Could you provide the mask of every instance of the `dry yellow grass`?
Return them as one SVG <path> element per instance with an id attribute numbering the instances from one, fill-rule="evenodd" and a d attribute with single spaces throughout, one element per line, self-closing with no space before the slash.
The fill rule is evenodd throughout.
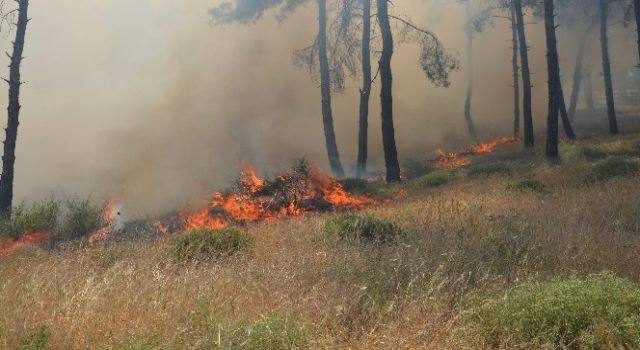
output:
<path id="1" fill-rule="evenodd" d="M 523 174 L 457 180 L 452 185 L 420 191 L 404 199 L 364 210 L 366 214 L 398 223 L 410 233 L 404 242 L 381 246 L 351 242 L 329 242 L 322 239 L 322 224 L 327 217 L 322 215 L 251 226 L 245 229 L 255 238 L 255 253 L 217 262 L 176 264 L 165 256 L 166 241 L 107 246 L 87 252 L 75 249 L 55 252 L 27 249 L 0 259 L 0 349 L 19 349 L 22 339 L 43 324 L 49 327 L 52 349 L 112 349 L 134 340 L 161 349 L 215 349 L 219 335 L 239 320 L 258 320 L 273 315 L 285 315 L 307 328 L 307 347 L 326 349 L 445 349 L 474 348 L 473 340 L 466 337 L 461 319 L 465 295 L 471 292 L 499 290 L 550 277 L 608 270 L 634 281 L 640 281 L 640 178 L 624 178 L 585 187 L 579 178 L 586 164 L 561 166 L 542 163 L 523 172 L 548 183 L 548 189 L 541 193 L 507 190 L 507 183 Z"/>

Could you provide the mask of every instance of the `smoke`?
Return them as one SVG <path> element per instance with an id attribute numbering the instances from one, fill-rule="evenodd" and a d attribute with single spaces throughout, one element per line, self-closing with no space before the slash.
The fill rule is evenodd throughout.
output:
<path id="1" fill-rule="evenodd" d="M 211 0 L 176 1 L 172 0 L 60 0 L 32 2 L 23 69 L 22 111 L 16 162 L 16 196 L 19 201 L 31 201 L 59 193 L 90 195 L 98 199 L 116 195 L 126 204 L 131 216 L 140 216 L 180 207 L 193 198 L 200 199 L 231 180 L 242 165 L 253 164 L 261 173 L 285 168 L 302 156 L 326 167 L 318 88 L 305 70 L 292 66 L 291 52 L 310 45 L 316 33 L 314 4 L 304 6 L 280 24 L 268 13 L 256 24 L 215 26 L 206 12 L 218 2 Z M 430 157 L 436 147 L 451 147 L 469 143 L 464 124 L 464 71 L 454 73 L 451 88 L 441 89 L 431 86 L 418 65 L 419 48 L 411 44 L 399 44 L 394 59 L 394 96 L 396 131 L 401 157 Z M 496 18 L 495 27 L 475 36 L 476 86 L 473 113 L 481 137 L 499 136 L 512 133 L 510 22 Z M 430 1 L 404 0 L 395 2 L 393 13 L 410 15 L 414 21 L 436 32 L 448 48 L 464 55 L 464 7 L 456 2 L 434 5 Z M 342 161 L 349 170 L 354 167 L 357 149 L 358 79 L 348 83 L 345 93 L 334 97 L 334 118 Z M 532 50 L 536 126 L 542 127 L 546 116 L 546 84 L 543 25 L 530 25 L 527 29 Z M 376 83 L 371 102 L 370 137 L 370 159 L 374 170 L 383 168 Z M 564 79 L 570 78 L 573 59 L 573 38 L 560 32 Z M 620 43 L 612 48 L 618 64 L 629 64 L 635 60 Z M 4 33 L 3 46 L 9 50 L 11 33 Z"/>

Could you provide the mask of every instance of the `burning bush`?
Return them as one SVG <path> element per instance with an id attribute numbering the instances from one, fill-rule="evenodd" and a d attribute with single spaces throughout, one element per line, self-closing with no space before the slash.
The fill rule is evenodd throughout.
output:
<path id="1" fill-rule="evenodd" d="M 607 273 L 588 276 L 584 279 L 573 277 L 566 280 L 557 280 L 531 285 L 496 296 L 471 309 L 467 316 L 470 327 L 483 345 L 495 348 L 521 348 L 525 344 L 530 348 L 597 349 L 634 349 L 640 347 L 640 288 L 628 281 Z"/>
<path id="2" fill-rule="evenodd" d="M 60 202 L 52 199 L 38 203 L 30 207 L 23 205 L 18 206 L 13 209 L 11 218 L 0 223 L 0 228 L 3 233 L 7 234 L 14 239 L 19 239 L 24 233 L 29 233 L 45 232 L 50 233 L 56 226 L 60 210 Z"/>
<path id="3" fill-rule="evenodd" d="M 329 220 L 325 223 L 323 231 L 326 237 L 331 238 L 336 237 L 342 239 L 358 239 L 371 242 L 387 242 L 392 241 L 403 235 L 404 231 L 396 224 L 368 216 L 348 215 L 341 215 Z"/>
<path id="4" fill-rule="evenodd" d="M 176 261 L 202 261 L 213 260 L 230 256 L 240 252 L 249 250 L 253 242 L 253 238 L 235 229 L 211 229 L 201 228 L 175 235 L 169 241 L 168 251 Z"/>

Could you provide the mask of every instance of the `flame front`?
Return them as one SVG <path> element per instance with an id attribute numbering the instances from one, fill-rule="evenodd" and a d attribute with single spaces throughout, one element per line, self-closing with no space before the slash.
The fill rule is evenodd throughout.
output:
<path id="1" fill-rule="evenodd" d="M 30 246 L 36 245 L 43 242 L 51 240 L 52 238 L 51 234 L 47 232 L 35 232 L 33 233 L 26 233 L 21 236 L 20 239 L 4 244 L 0 241 L 0 256 L 4 256 L 10 254 L 16 250 Z"/>
<path id="2" fill-rule="evenodd" d="M 435 150 L 438 155 L 436 166 L 437 168 L 450 170 L 459 168 L 470 165 L 473 162 L 467 156 L 471 155 L 492 153 L 496 148 L 497 146 L 516 143 L 519 139 L 511 137 L 502 137 L 490 141 L 486 143 L 481 143 L 453 152 L 448 153 L 441 149 Z"/>
<path id="3" fill-rule="evenodd" d="M 116 197 L 110 199 L 102 213 L 102 227 L 90 235 L 87 240 L 90 247 L 101 241 L 107 238 L 111 233 L 112 228 L 112 224 L 117 214 L 117 207 L 118 203 Z"/>

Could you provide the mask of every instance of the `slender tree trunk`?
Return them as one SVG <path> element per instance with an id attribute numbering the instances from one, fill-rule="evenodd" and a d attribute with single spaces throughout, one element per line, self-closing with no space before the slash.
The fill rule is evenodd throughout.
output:
<path id="1" fill-rule="evenodd" d="M 634 8 L 636 23 L 637 35 L 638 35 L 637 39 L 639 55 L 640 58 L 640 0 L 634 0 Z"/>
<path id="2" fill-rule="evenodd" d="M 572 140 L 576 140 L 576 136 L 572 127 L 570 119 L 567 110 L 561 81 L 558 76 L 559 92 L 559 106 L 560 116 L 562 121 L 563 127 L 566 137 Z"/>
<path id="3" fill-rule="evenodd" d="M 326 144 L 331 170 L 336 177 L 344 177 L 344 171 L 341 163 L 338 149 L 336 139 L 333 122 L 331 94 L 331 82 L 327 50 L 327 13 L 326 0 L 318 0 L 319 16 L 319 21 L 318 48 L 321 78 L 321 101 L 323 120 L 324 132 Z"/>
<path id="4" fill-rule="evenodd" d="M 575 117 L 575 113 L 577 108 L 577 104 L 583 72 L 583 67 L 584 55 L 587 41 L 590 30 L 590 28 L 584 32 L 579 41 L 576 56 L 576 60 L 574 68 L 572 89 L 568 114 L 569 114 L 569 118 L 572 122 Z"/>
<path id="5" fill-rule="evenodd" d="M 465 30 L 467 38 L 467 58 L 466 62 L 467 72 L 467 87 L 464 110 L 466 122 L 469 134 L 475 141 L 478 141 L 477 133 L 471 112 L 473 94 L 474 76 L 473 53 L 473 33 L 471 21 L 471 0 L 466 0 L 465 4 L 466 16 Z"/>
<path id="6" fill-rule="evenodd" d="M 546 151 L 545 153 L 548 158 L 558 158 L 558 116 L 560 105 L 561 90 L 560 86 L 559 61 L 557 49 L 557 42 L 556 37 L 554 5 L 553 0 L 544 0 L 545 25 L 547 52 L 548 80 L 549 104 L 547 126 L 547 134 Z"/>
<path id="7" fill-rule="evenodd" d="M 518 54 L 518 35 L 515 11 L 513 6 L 511 7 L 512 41 L 512 57 L 513 79 L 514 107 L 514 137 L 518 138 L 520 134 L 520 96 L 519 77 Z"/>
<path id="8" fill-rule="evenodd" d="M 523 99 L 524 121 L 524 141 L 525 147 L 534 147 L 534 142 L 533 117 L 532 112 L 532 88 L 528 56 L 528 47 L 526 38 L 524 18 L 522 7 L 522 0 L 513 0 L 513 4 L 516 16 L 521 63 L 521 67 L 523 86 Z"/>
<path id="9" fill-rule="evenodd" d="M 587 106 L 588 109 L 592 111 L 596 108 L 595 104 L 595 100 L 593 92 L 593 81 L 592 77 L 593 75 L 591 66 L 590 66 L 585 69 L 586 85 L 584 91 L 585 102 Z"/>
<path id="10" fill-rule="evenodd" d="M 18 17 L 15 39 L 13 43 L 13 52 L 11 56 L 10 73 L 8 82 L 9 86 L 8 119 L 4 147 L 2 173 L 0 177 L 0 215 L 10 218 L 13 198 L 14 171 L 16 142 L 19 123 L 19 114 L 21 107 L 19 99 L 21 82 L 21 75 L 20 68 L 23 57 L 25 38 L 28 21 L 28 10 L 29 0 L 19 0 Z"/>
<path id="11" fill-rule="evenodd" d="M 615 107 L 610 60 L 609 56 L 608 33 L 608 7 L 607 0 L 600 0 L 600 34 L 604 79 L 606 100 L 610 134 L 618 134 L 618 128 Z"/>
<path id="12" fill-rule="evenodd" d="M 371 63 L 371 48 L 370 44 L 371 38 L 371 0 L 362 0 L 363 10 L 362 56 L 362 63 L 363 83 L 360 93 L 359 122 L 357 177 L 361 178 L 366 176 L 367 169 L 368 147 L 368 128 L 369 106 L 372 82 Z"/>
<path id="13" fill-rule="evenodd" d="M 388 0 L 377 0 L 378 19 L 382 37 L 382 51 L 379 63 L 381 82 L 381 104 L 382 134 L 386 168 L 387 172 L 386 177 L 387 182 L 398 182 L 401 180 L 400 175 L 400 170 L 395 139 L 395 134 L 393 117 L 392 74 L 391 63 L 394 49 L 393 36 L 388 15 Z"/>

